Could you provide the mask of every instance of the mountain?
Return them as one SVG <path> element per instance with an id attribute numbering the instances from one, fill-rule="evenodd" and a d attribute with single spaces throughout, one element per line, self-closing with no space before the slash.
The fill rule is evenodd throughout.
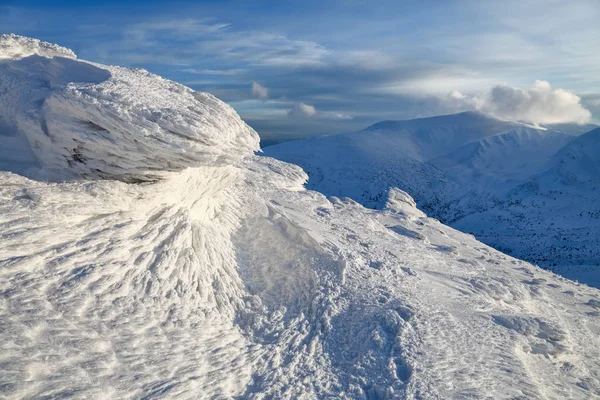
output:
<path id="1" fill-rule="evenodd" d="M 368 209 L 349 199 L 330 198 L 304 187 L 307 175 L 297 166 L 255 154 L 259 137 L 223 102 L 142 70 L 111 67 L 80 60 L 66 48 L 15 35 L 0 35 L 0 112 L 3 143 L 12 143 L 12 154 L 3 150 L 0 194 L 0 395 L 5 398 L 218 398 L 340 398 L 344 399 L 447 398 L 590 398 L 600 395 L 600 291 L 568 280 L 501 253 L 425 215 L 406 192 L 391 188 L 380 210 Z"/>
<path id="2" fill-rule="evenodd" d="M 565 183 L 571 183 L 575 181 L 580 184 L 596 184 L 600 178 L 600 128 L 597 128 L 575 139 L 561 149 L 557 154 L 555 158 L 552 173 L 559 175 L 564 179 Z"/>
<path id="3" fill-rule="evenodd" d="M 498 206 L 479 214 L 469 215 L 454 224 L 455 228 L 467 230 L 485 242 L 497 248 L 503 248 L 516 257 L 527 259 L 569 278 L 578 280 L 600 288 L 600 273 L 598 269 L 600 262 L 600 161 L 597 155 L 600 154 L 600 129 L 596 129 L 569 142 L 555 154 L 547 165 L 547 170 L 529 177 L 525 182 L 508 192 L 506 200 Z M 494 227 L 481 221 L 495 221 Z"/>
<path id="4" fill-rule="evenodd" d="M 550 160 L 556 152 L 573 139 L 571 136 L 559 132 L 539 130 L 519 127 L 500 134 L 485 137 L 479 140 L 473 141 L 430 161 L 430 163 L 447 174 L 454 176 L 463 181 L 481 180 L 485 183 L 495 184 L 502 181 L 511 182 L 518 182 L 542 171 L 549 166 Z M 471 174 L 467 177 L 461 177 L 462 174 Z"/>
<path id="5" fill-rule="evenodd" d="M 515 123 L 497 120 L 478 112 L 463 112 L 465 113 L 435 117 L 401 121 L 385 121 L 375 124 L 356 134 L 348 134 L 356 140 L 366 139 L 362 144 L 367 146 L 370 141 L 381 141 L 383 146 L 391 146 L 390 150 L 399 152 L 419 161 L 426 161 L 447 153 L 465 144 L 490 136 L 506 132 L 510 127 L 517 128 L 524 126 Z"/>
<path id="6" fill-rule="evenodd" d="M 600 233 L 596 217 L 600 196 L 597 129 L 578 137 L 554 130 L 500 120 L 478 113 L 467 113 L 406 121 L 384 121 L 359 132 L 289 142 L 265 148 L 264 154 L 302 166 L 310 176 L 308 188 L 334 196 L 351 198 L 368 207 L 379 208 L 385 204 L 387 192 L 391 187 L 400 187 L 414 197 L 419 207 L 430 215 L 462 231 L 474 234 L 481 240 L 500 250 L 537 264 L 573 279 L 600 287 L 600 244 L 597 239 Z M 546 189 L 532 191 L 542 183 Z"/>

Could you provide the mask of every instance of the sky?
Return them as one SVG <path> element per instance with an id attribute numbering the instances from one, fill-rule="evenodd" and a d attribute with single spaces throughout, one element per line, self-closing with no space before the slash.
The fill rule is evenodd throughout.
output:
<path id="1" fill-rule="evenodd" d="M 210 92 L 233 106 L 244 119 L 266 139 L 290 138 L 355 131 L 382 120 L 415 118 L 473 110 L 478 110 L 505 119 L 520 120 L 538 124 L 569 122 L 598 122 L 600 118 L 600 5 L 599 0 L 529 0 L 481 1 L 477 0 L 419 1 L 308 0 L 300 1 L 164 1 L 68 0 L 56 1 L 0 0 L 0 32 L 35 37 L 70 48 L 81 58 L 101 63 L 143 68 L 201 91 Z"/>

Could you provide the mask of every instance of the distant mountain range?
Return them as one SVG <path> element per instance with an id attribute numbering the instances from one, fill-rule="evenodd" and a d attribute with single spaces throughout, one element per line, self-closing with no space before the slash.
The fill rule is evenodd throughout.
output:
<path id="1" fill-rule="evenodd" d="M 600 287 L 600 128 L 594 125 L 558 124 L 541 127 L 501 120 L 476 112 L 466 113 L 403 121 L 382 121 L 358 132 L 312 138 L 278 144 L 264 149 L 265 155 L 300 165 L 310 176 L 308 187 L 332 196 L 349 197 L 368 207 L 380 208 L 385 205 L 389 188 L 398 187 L 412 195 L 422 210 L 457 229 L 474 234 L 480 240 L 507 253 L 593 286 Z"/>

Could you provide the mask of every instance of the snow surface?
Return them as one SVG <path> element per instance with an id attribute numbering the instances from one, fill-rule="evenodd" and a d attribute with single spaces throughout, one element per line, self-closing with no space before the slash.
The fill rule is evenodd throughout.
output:
<path id="1" fill-rule="evenodd" d="M 384 121 L 359 132 L 294 141 L 267 147 L 264 154 L 302 166 L 309 174 L 308 188 L 339 197 L 348 196 L 368 207 L 381 208 L 385 203 L 389 187 L 400 187 L 412 195 L 421 209 L 456 228 L 473 234 L 482 241 L 498 249 L 593 286 L 600 287 L 600 170 L 599 166 L 600 136 L 597 129 L 577 137 L 548 128 L 539 129 L 517 123 L 499 120 L 479 113 L 468 112 L 459 114 L 407 121 Z"/>
<path id="2" fill-rule="evenodd" d="M 0 34 L 0 59 L 18 59 L 34 55 L 38 55 L 46 57 L 52 57 L 56 56 L 76 59 L 75 53 L 71 50 L 51 43 L 41 41 L 38 39 L 25 37 L 13 34 Z"/>
<path id="3" fill-rule="evenodd" d="M 209 94 L 200 93 L 142 70 L 105 66 L 64 57 L 70 51 L 34 40 L 7 35 L 0 37 L 0 52 L 0 93 L 11 93 L 0 98 L 0 145 L 4 161 L 16 154 L 27 154 L 27 159 L 21 160 L 19 172 L 35 178 L 62 180 L 83 177 L 91 179 L 108 178 L 126 181 L 153 181 L 159 179 L 168 171 L 179 171 L 188 167 L 204 165 L 226 165 L 258 149 L 259 136 L 240 119 L 232 108 Z M 26 54 L 35 53 L 27 57 L 9 58 L 14 54 Z M 31 46 L 15 49 L 13 43 Z"/>
<path id="4" fill-rule="evenodd" d="M 393 188 L 381 210 L 368 209 L 350 199 L 328 198 L 303 186 L 308 176 L 297 166 L 252 154 L 258 138 L 228 107 L 210 95 L 196 93 L 143 71 L 123 70 L 80 61 L 68 65 L 58 83 L 44 91 L 39 83 L 65 61 L 59 56 L 43 61 L 38 54 L 1 64 L 0 83 L 29 77 L 4 95 L 0 107 L 4 135 L 35 161 L 30 177 L 7 171 L 0 172 L 0 394 L 7 398 L 345 398 L 350 399 L 433 398 L 592 398 L 600 395 L 600 291 L 570 281 L 499 252 L 427 216 L 417 208 L 409 194 Z M 46 115 L 53 121 L 42 150 L 31 141 Z M 80 162 L 64 144 L 74 139 L 82 146 Z M 88 73 L 92 81 L 68 83 L 71 72 L 79 81 Z M 111 76 L 99 82 L 97 69 L 109 71 Z M 80 123 L 84 115 L 102 128 Z M 67 181 L 53 181 L 62 172 Z M 59 163 L 59 155 L 74 159 Z M 119 154 L 120 143 L 129 152 Z"/>

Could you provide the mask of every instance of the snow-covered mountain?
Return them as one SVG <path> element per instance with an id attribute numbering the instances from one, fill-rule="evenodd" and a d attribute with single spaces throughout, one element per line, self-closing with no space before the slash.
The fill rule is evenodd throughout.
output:
<path id="1" fill-rule="evenodd" d="M 600 288 L 600 156 L 600 129 L 596 129 L 571 141 L 559 150 L 546 165 L 547 170 L 534 175 L 507 193 L 506 199 L 502 204 L 483 213 L 470 215 L 455 223 L 454 227 L 475 233 L 478 238 L 497 248 L 503 248 L 512 252 L 517 257 L 531 260 L 565 276 Z M 495 221 L 493 226 L 482 221 Z"/>
<path id="2" fill-rule="evenodd" d="M 600 286 L 600 222 L 597 216 L 600 202 L 598 129 L 578 137 L 559 131 L 500 120 L 478 113 L 467 113 L 405 121 L 384 121 L 359 132 L 288 142 L 263 149 L 267 155 L 302 166 L 309 174 L 308 188 L 339 197 L 349 197 L 368 207 L 377 208 L 385 204 L 386 194 L 390 187 L 401 187 L 413 196 L 422 210 L 460 230 L 475 234 L 477 238 L 503 251 L 591 285 Z M 545 182 L 540 190 L 538 181 Z"/>
<path id="3" fill-rule="evenodd" d="M 501 253 L 419 212 L 410 196 L 397 188 L 390 190 L 380 211 L 303 188 L 307 176 L 298 166 L 253 154 L 258 148 L 258 136 L 228 106 L 208 94 L 199 93 L 146 72 L 80 61 L 67 49 L 15 35 L 1 35 L 0 40 L 0 108 L 2 151 L 0 200 L 0 394 L 6 398 L 364 398 L 591 398 L 600 395 L 600 292 Z"/>

